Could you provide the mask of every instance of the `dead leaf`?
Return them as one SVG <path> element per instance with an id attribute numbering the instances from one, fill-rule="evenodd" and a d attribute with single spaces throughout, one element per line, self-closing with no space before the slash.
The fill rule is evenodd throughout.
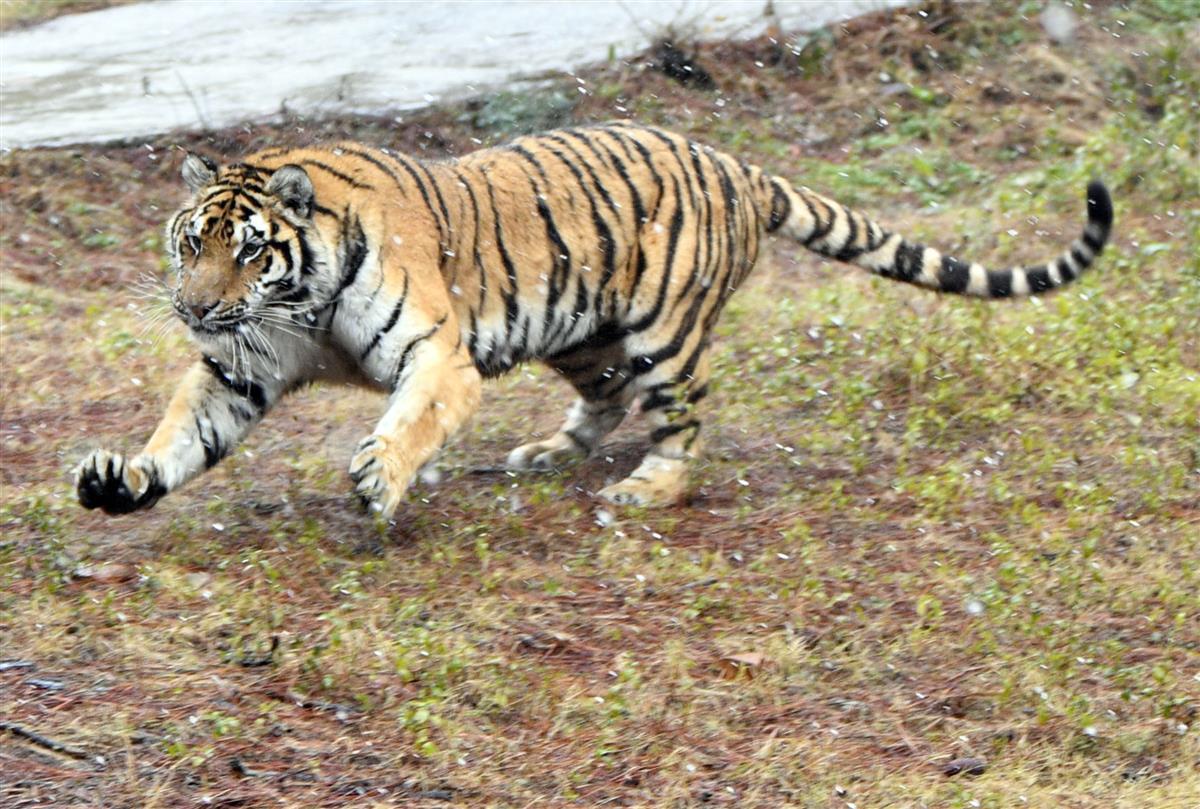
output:
<path id="1" fill-rule="evenodd" d="M 766 661 L 763 654 L 755 652 L 725 655 L 718 660 L 722 678 L 731 680 L 741 678 L 752 679 L 761 669 Z"/>
<path id="2" fill-rule="evenodd" d="M 72 574 L 75 579 L 84 579 L 102 583 L 108 583 L 124 581 L 135 578 L 138 574 L 135 566 L 127 563 L 106 563 L 98 565 L 86 565 L 76 568 Z"/>
<path id="3" fill-rule="evenodd" d="M 562 651 L 575 643 L 575 638 L 565 633 L 545 630 L 536 630 L 532 633 L 523 635 L 518 638 L 518 643 L 523 647 L 551 654 Z"/>

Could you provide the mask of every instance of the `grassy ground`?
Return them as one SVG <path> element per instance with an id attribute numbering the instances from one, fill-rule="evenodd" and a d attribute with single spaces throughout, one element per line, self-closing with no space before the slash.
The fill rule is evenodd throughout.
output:
<path id="1" fill-rule="evenodd" d="M 1086 8 L 1073 45 L 1050 44 L 1030 2 L 883 14 L 799 41 L 787 36 L 699 48 L 717 90 L 687 89 L 638 63 L 602 65 L 541 91 L 394 119 L 294 121 L 124 144 L 15 152 L 0 157 L 3 397 L 0 403 L 0 658 L 29 666 L 0 665 L 0 718 L 67 746 L 56 753 L 10 732 L 0 736 L 0 794 L 6 806 L 468 806 L 1195 807 L 1200 790 L 1200 159 L 1196 137 L 1200 9 L 1167 0 Z M 181 326 L 146 337 L 133 282 L 162 268 L 159 227 L 182 196 L 177 145 L 230 157 L 255 146 L 346 136 L 442 158 L 538 125 L 624 116 L 671 126 L 857 205 L 913 235 L 992 264 L 1047 258 L 1079 230 L 1086 178 L 1104 176 L 1116 196 L 1115 243 L 1084 281 L 1044 301 L 991 304 L 952 300 L 868 278 L 781 243 L 726 312 L 707 425 L 709 453 L 687 504 L 659 511 L 601 509 L 588 493 L 632 468 L 645 441 L 636 419 L 580 467 L 548 477 L 477 473 L 530 435 L 554 430 L 569 393 L 546 372 L 529 367 L 491 386 L 476 426 L 444 456 L 442 479 L 417 486 L 395 529 L 381 533 L 351 506 L 345 463 L 382 406 L 375 395 L 321 387 L 286 401 L 232 458 L 145 514 L 110 519 L 75 506 L 68 472 L 90 446 L 137 450 L 191 355 Z"/>

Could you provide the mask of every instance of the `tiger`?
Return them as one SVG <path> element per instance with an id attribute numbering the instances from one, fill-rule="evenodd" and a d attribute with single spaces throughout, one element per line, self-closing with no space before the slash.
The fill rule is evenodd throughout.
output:
<path id="1" fill-rule="evenodd" d="M 386 406 L 373 430 L 354 447 L 348 470 L 354 491 L 367 508 L 390 521 L 418 472 L 464 425 L 480 404 L 482 381 L 538 360 L 565 378 L 577 395 L 557 433 L 513 448 L 505 463 L 510 470 L 552 470 L 590 454 L 636 408 L 649 425 L 649 448 L 632 473 L 595 493 L 613 504 L 654 506 L 681 502 L 688 490 L 688 469 L 700 455 L 701 408 L 709 389 L 713 329 L 722 309 L 754 267 L 766 234 L 784 235 L 822 256 L 925 289 L 979 298 L 1007 298 L 1042 294 L 1077 279 L 1099 255 L 1112 232 L 1113 210 L 1109 192 L 1099 179 L 1086 185 L 1087 224 L 1068 248 L 1048 263 L 994 271 L 906 239 L 842 204 L 744 161 L 660 128 L 622 121 L 550 131 L 437 162 L 352 142 L 264 150 L 222 167 L 205 155 L 186 153 L 181 174 L 192 197 L 166 224 L 166 246 L 174 282 L 165 280 L 173 313 L 185 322 L 199 352 L 142 452 L 131 457 L 96 449 L 79 464 L 74 481 L 81 506 L 117 515 L 146 508 L 224 458 L 284 395 L 316 380 L 365 386 L 386 394 Z"/>

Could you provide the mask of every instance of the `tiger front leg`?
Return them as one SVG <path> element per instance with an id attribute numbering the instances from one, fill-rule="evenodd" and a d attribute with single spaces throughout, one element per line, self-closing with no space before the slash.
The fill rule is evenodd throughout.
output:
<path id="1" fill-rule="evenodd" d="M 451 348 L 440 342 L 425 340 L 418 334 L 405 343 L 400 353 L 400 366 L 386 412 L 372 433 L 360 442 L 350 462 L 349 473 L 355 485 L 355 491 L 368 509 L 386 519 L 393 516 L 414 476 L 461 427 L 479 406 L 482 379 L 461 346 Z"/>
<path id="2" fill-rule="evenodd" d="M 284 390 L 278 379 L 267 382 L 237 378 L 215 358 L 207 357 L 188 371 L 173 397 L 162 420 L 142 452 L 130 458 L 100 449 L 94 451 L 76 468 L 75 485 L 79 501 L 86 509 L 97 509 L 115 515 L 151 507 L 163 496 L 221 460 L 262 417 Z"/>

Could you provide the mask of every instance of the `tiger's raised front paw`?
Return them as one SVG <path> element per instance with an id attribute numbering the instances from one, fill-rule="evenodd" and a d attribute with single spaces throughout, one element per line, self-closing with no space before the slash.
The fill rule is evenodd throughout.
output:
<path id="1" fill-rule="evenodd" d="M 153 461 L 139 456 L 127 461 L 123 455 L 96 449 L 76 468 L 75 483 L 79 501 L 87 509 L 101 508 L 105 513 L 116 515 L 150 507 L 167 492 Z"/>
<path id="2" fill-rule="evenodd" d="M 368 510 L 389 520 L 396 511 L 407 488 L 411 476 L 410 465 L 394 446 L 394 441 L 383 435 L 371 435 L 360 442 L 350 462 L 349 473 L 355 484 L 355 492 Z"/>

